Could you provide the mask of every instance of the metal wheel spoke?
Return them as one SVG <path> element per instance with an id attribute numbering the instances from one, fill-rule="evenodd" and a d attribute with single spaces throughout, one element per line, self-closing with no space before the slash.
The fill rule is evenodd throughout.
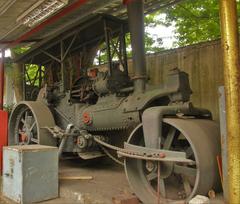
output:
<path id="1" fill-rule="evenodd" d="M 30 140 L 33 142 L 38 144 L 38 139 L 36 139 L 32 137 L 31 138 Z"/>
<path id="2" fill-rule="evenodd" d="M 32 122 L 32 116 L 27 116 L 27 118 L 25 118 L 26 123 L 25 124 L 26 128 L 29 130 L 30 130 Z"/>
<path id="3" fill-rule="evenodd" d="M 183 166 L 175 164 L 174 167 L 174 173 L 179 174 L 186 176 L 195 177 L 197 172 L 197 169 L 185 166 Z"/>
<path id="4" fill-rule="evenodd" d="M 194 154 L 192 149 L 193 148 L 189 147 L 185 150 L 187 158 L 189 158 Z"/>
<path id="5" fill-rule="evenodd" d="M 26 111 L 25 114 L 25 122 L 27 119 L 28 115 L 28 111 Z"/>
<path id="6" fill-rule="evenodd" d="M 29 144 L 32 138 L 32 134 L 30 133 L 28 137 L 28 142 Z"/>
<path id="7" fill-rule="evenodd" d="M 191 194 L 192 190 L 190 183 L 187 178 L 186 176 L 182 176 L 182 178 L 184 189 L 186 193 L 186 196 L 189 196 Z"/>
<path id="8" fill-rule="evenodd" d="M 166 150 L 170 149 L 172 143 L 175 135 L 176 133 L 176 129 L 172 127 L 171 127 L 165 140 L 163 149 L 168 149 Z"/>
<path id="9" fill-rule="evenodd" d="M 31 126 L 29 130 L 31 132 L 34 127 L 36 126 L 36 121 L 34 121 L 34 122 Z"/>
<path id="10" fill-rule="evenodd" d="M 21 122 L 25 125 L 26 122 L 22 117 Z"/>
<path id="11" fill-rule="evenodd" d="M 166 197 L 166 191 L 164 179 L 159 179 L 159 184 L 160 194 L 164 197 Z"/>
<path id="12" fill-rule="evenodd" d="M 158 162 L 157 175 L 157 186 L 158 184 L 157 188 L 158 198 L 158 203 L 160 203 L 160 202 L 159 198 L 160 194 L 164 197 L 166 197 L 166 192 L 164 180 L 160 178 L 160 162 Z"/>
<path id="13" fill-rule="evenodd" d="M 148 182 L 149 181 L 151 181 L 157 178 L 158 176 L 156 172 L 151 172 L 151 173 L 147 175 Z"/>
<path id="14" fill-rule="evenodd" d="M 34 120 L 33 115 L 32 117 L 31 115 L 27 117 L 27 123 L 30 124 L 32 123 L 33 120 L 34 122 L 33 118 Z"/>

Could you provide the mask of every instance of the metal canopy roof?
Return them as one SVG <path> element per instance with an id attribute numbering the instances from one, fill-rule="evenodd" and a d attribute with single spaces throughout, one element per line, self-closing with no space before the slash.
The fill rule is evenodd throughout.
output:
<path id="1" fill-rule="evenodd" d="M 56 61 L 60 60 L 61 54 L 61 41 L 63 44 L 64 50 L 67 50 L 66 55 L 71 55 L 76 52 L 85 48 L 86 46 L 91 48 L 104 41 L 105 35 L 104 23 L 106 22 L 107 28 L 111 30 L 113 37 L 118 36 L 122 28 L 127 32 L 127 21 L 109 15 L 103 14 L 99 14 L 93 16 L 86 21 L 78 24 L 69 28 L 64 29 L 61 34 L 56 34 L 47 39 L 35 44 L 31 49 L 22 55 L 15 59 L 16 62 L 20 62 L 44 65 L 51 62 L 54 58 Z"/>
<path id="2" fill-rule="evenodd" d="M 38 40 L 45 39 L 49 37 L 54 34 L 59 33 L 65 28 L 85 20 L 93 15 L 97 13 L 103 13 L 113 15 L 122 18 L 126 18 L 126 9 L 121 0 L 88 0 L 78 8 L 73 11 L 62 17 L 56 21 L 46 26 L 42 29 L 30 36 L 26 41 L 33 41 Z M 17 22 L 17 18 L 25 11 L 30 7 L 38 2 L 38 0 L 0 0 L 0 46 L 8 43 L 17 39 L 22 35 L 26 33 L 32 29 L 22 24 Z M 182 0 L 145 0 L 145 12 L 148 13 L 152 12 L 162 7 L 166 7 Z M 64 8 L 62 10 L 74 3 L 79 0 L 69 0 L 68 5 Z"/>

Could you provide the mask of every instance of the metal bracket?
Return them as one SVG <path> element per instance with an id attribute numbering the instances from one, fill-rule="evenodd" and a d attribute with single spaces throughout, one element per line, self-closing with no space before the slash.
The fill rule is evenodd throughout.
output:
<path id="1" fill-rule="evenodd" d="M 174 162 L 187 163 L 190 165 L 194 165 L 195 161 L 186 158 L 186 154 L 185 152 L 181 152 L 171 151 L 159 149 L 153 149 L 139 146 L 133 145 L 126 143 L 124 143 L 124 148 L 125 149 L 114 146 L 102 141 L 96 137 L 94 137 L 94 140 L 99 144 L 110 149 L 117 151 L 117 154 L 121 157 L 127 157 L 136 159 L 147 160 L 155 161 Z"/>
<path id="2" fill-rule="evenodd" d="M 160 149 L 153 149 L 145 147 L 138 146 L 126 143 L 124 143 L 125 151 L 123 152 L 118 151 L 118 154 L 122 156 L 139 159 L 156 161 L 173 162 L 190 163 L 188 164 L 194 165 L 195 163 L 195 161 L 185 158 L 187 157 L 185 152 L 173 151 L 166 150 Z M 131 151 L 126 151 L 129 150 Z"/>

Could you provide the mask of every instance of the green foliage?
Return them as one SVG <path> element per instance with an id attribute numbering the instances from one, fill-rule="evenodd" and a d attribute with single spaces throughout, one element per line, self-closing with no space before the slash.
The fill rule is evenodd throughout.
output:
<path id="1" fill-rule="evenodd" d="M 25 79 L 27 84 L 30 85 L 39 86 L 39 72 L 37 76 L 36 75 L 38 71 L 38 65 L 32 64 L 27 64 L 25 65 L 26 69 Z M 29 46 L 18 46 L 14 48 L 10 51 L 15 55 L 20 55 L 28 51 L 31 47 Z"/>
<path id="2" fill-rule="evenodd" d="M 25 74 L 27 84 L 30 85 L 39 86 L 39 71 L 38 73 L 39 66 L 34 64 L 26 64 L 25 67 L 26 65 L 27 74 L 26 72 L 26 76 Z"/>
<path id="3" fill-rule="evenodd" d="M 216 39 L 220 37 L 220 30 L 219 7 L 219 1 L 213 0 L 185 0 L 180 3 L 172 7 L 166 9 L 165 11 L 167 15 L 167 19 L 168 23 L 174 22 L 176 29 L 176 36 L 177 40 L 176 45 L 181 46 L 197 43 L 204 41 L 212 40 Z"/>
<path id="4" fill-rule="evenodd" d="M 162 19 L 158 18 L 159 14 L 160 14 L 159 12 L 155 12 L 155 13 L 150 14 L 145 17 L 145 45 L 146 53 L 151 53 L 158 52 L 164 50 L 163 45 L 162 39 L 160 37 L 156 36 L 152 36 L 150 32 L 149 33 L 148 28 L 154 28 L 160 25 L 168 26 L 171 25 L 167 22 L 164 22 Z"/>
<path id="5" fill-rule="evenodd" d="M 150 14 L 145 17 L 145 28 L 146 26 L 145 33 L 145 49 L 146 53 L 153 53 L 161 51 L 164 49 L 162 45 L 163 45 L 162 39 L 160 37 L 156 36 L 152 36 L 150 32 L 149 33 L 148 28 L 153 28 L 159 25 L 163 25 L 167 26 L 171 24 L 164 22 L 161 20 L 157 18 L 159 13 L 152 13 L 154 14 Z M 106 45 L 104 44 L 103 43 L 100 47 L 98 55 L 96 59 L 95 60 L 95 64 L 103 64 L 107 62 L 107 58 Z M 126 36 L 126 40 L 127 54 L 129 58 L 132 56 L 131 43 L 130 39 L 130 35 L 129 32 Z"/>
<path id="6" fill-rule="evenodd" d="M 27 46 L 18 46 L 16 47 L 12 49 L 11 48 L 11 52 L 12 52 L 18 55 L 22 54 L 29 50 L 31 47 Z"/>
<path id="7" fill-rule="evenodd" d="M 3 108 L 5 112 L 6 110 L 9 114 L 10 116 L 12 109 L 13 111 L 13 107 L 16 105 L 14 104 L 12 104 L 8 105 L 4 104 Z"/>

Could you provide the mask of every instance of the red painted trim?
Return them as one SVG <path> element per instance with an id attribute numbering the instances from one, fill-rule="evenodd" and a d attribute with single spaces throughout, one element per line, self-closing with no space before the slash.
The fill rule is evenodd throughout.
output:
<path id="1" fill-rule="evenodd" d="M 0 173 L 2 174 L 3 155 L 3 147 L 6 146 L 7 146 L 8 142 L 8 113 L 5 111 L 1 111 L 0 109 Z"/>
<path id="2" fill-rule="evenodd" d="M 34 28 L 21 36 L 16 40 L 8 45 L 7 47 L 12 47 L 29 38 L 33 34 L 38 32 L 48 25 L 49 25 L 55 22 L 66 15 L 72 12 L 90 0 L 79 0 L 64 9 L 57 14 L 51 17 Z"/>
<path id="3" fill-rule="evenodd" d="M 123 0 L 123 4 L 126 5 L 127 5 L 135 0 Z"/>
<path id="4" fill-rule="evenodd" d="M 4 94 L 4 50 L 2 50 L 2 57 L 0 59 L 0 110 L 3 110 Z M 1 120 L 0 122 L 1 124 Z"/>
<path id="5" fill-rule="evenodd" d="M 20 43 L 29 43 L 38 42 L 42 40 L 40 39 L 35 39 L 31 40 L 25 40 Z M 8 41 L 0 41 L 0 45 L 3 44 L 10 44 L 16 41 L 14 40 L 8 40 L 10 41 L 6 40 Z"/>

